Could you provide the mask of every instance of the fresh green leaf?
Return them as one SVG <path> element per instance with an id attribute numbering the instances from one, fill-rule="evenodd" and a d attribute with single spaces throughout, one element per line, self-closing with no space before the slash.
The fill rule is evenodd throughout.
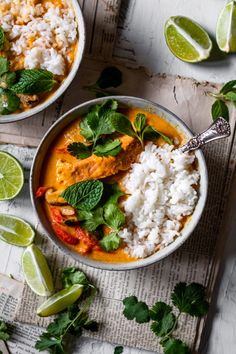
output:
<path id="1" fill-rule="evenodd" d="M 53 322 L 49 324 L 47 328 L 47 332 L 52 336 L 61 336 L 70 323 L 71 322 L 71 318 L 70 320 L 69 316 L 68 312 L 63 312 L 65 313 L 60 314 Z"/>
<path id="2" fill-rule="evenodd" d="M 125 222 L 125 216 L 124 214 L 117 205 L 109 203 L 104 207 L 104 218 L 106 222 L 113 230 L 118 231 L 120 228 Z"/>
<path id="3" fill-rule="evenodd" d="M 126 298 L 122 301 L 125 307 L 123 311 L 124 316 L 129 320 L 133 320 L 135 319 L 137 323 L 142 323 L 149 322 L 150 320 L 149 309 L 147 305 L 143 302 L 139 302 L 136 296 L 131 296 Z"/>
<path id="4" fill-rule="evenodd" d="M 0 56 L 0 76 L 8 72 L 9 70 L 9 60 L 8 62 L 7 58 Z"/>
<path id="5" fill-rule="evenodd" d="M 0 88 L 0 114 L 4 115 L 9 114 L 14 112 L 19 108 L 20 104 L 20 99 L 11 91 L 7 89 Z"/>
<path id="6" fill-rule="evenodd" d="M 236 80 L 232 80 L 228 82 L 224 85 L 223 86 L 220 91 L 220 93 L 224 95 L 228 92 L 232 90 L 236 85 Z"/>
<path id="7" fill-rule="evenodd" d="M 11 88 L 13 84 L 14 84 L 16 80 L 16 76 L 15 72 L 10 72 L 3 74 L 0 78 L 0 87 L 3 88 Z"/>
<path id="8" fill-rule="evenodd" d="M 97 119 L 96 115 L 98 114 L 95 112 L 89 112 L 86 117 L 81 120 L 80 125 L 80 133 L 87 141 L 92 142 L 94 138 L 94 134 L 93 129 L 89 126 L 88 121 L 88 115 L 95 116 L 94 119 Z"/>
<path id="9" fill-rule="evenodd" d="M 116 111 L 118 107 L 118 103 L 117 100 L 112 99 L 108 99 L 104 101 L 101 105 L 96 105 L 100 108 L 98 108 L 99 115 L 102 115 L 108 112 L 112 111 Z"/>
<path id="10" fill-rule="evenodd" d="M 135 118 L 134 125 L 135 128 L 138 133 L 141 133 L 144 128 L 146 124 L 146 118 L 145 114 L 139 113 L 138 113 Z"/>
<path id="11" fill-rule="evenodd" d="M 142 133 L 141 137 L 143 141 L 146 140 L 155 140 L 159 138 L 160 136 L 159 132 L 156 129 L 149 125 L 147 125 L 144 129 Z"/>
<path id="12" fill-rule="evenodd" d="M 8 327 L 6 323 L 4 321 L 0 320 L 0 340 L 7 341 L 10 337 L 9 333 L 8 332 Z"/>
<path id="13" fill-rule="evenodd" d="M 6 39 L 4 31 L 2 27 L 0 27 L 0 50 L 3 49 Z"/>
<path id="14" fill-rule="evenodd" d="M 65 268 L 62 273 L 62 283 L 64 288 L 66 288 L 70 287 L 75 284 L 80 284 L 86 286 L 90 284 L 90 283 L 84 272 L 81 271 L 74 267 L 68 267 L 70 268 Z"/>
<path id="15" fill-rule="evenodd" d="M 132 137 L 136 137 L 136 135 L 135 133 L 132 125 L 128 118 L 124 115 L 120 113 L 116 112 L 114 112 L 112 116 L 111 114 L 111 119 L 112 125 L 114 128 L 114 130 L 120 133 L 125 134 Z"/>
<path id="16" fill-rule="evenodd" d="M 122 75 L 121 71 L 117 68 L 113 66 L 109 67 L 106 67 L 101 73 L 96 83 L 97 86 L 103 89 L 105 89 L 111 87 L 118 87 L 122 82 Z"/>
<path id="17" fill-rule="evenodd" d="M 57 82 L 53 78 L 53 73 L 43 69 L 26 69 L 17 72 L 18 82 L 10 88 L 16 93 L 27 94 L 35 94 L 47 92 L 51 91 Z"/>
<path id="18" fill-rule="evenodd" d="M 75 143 L 72 143 L 67 146 L 67 150 L 70 154 L 78 159 L 85 159 L 91 156 L 92 152 L 90 147 L 82 143 L 78 142 L 73 142 Z"/>
<path id="19" fill-rule="evenodd" d="M 162 342 L 162 345 L 164 350 L 164 354 L 191 354 L 191 352 L 189 348 L 185 343 L 178 339 L 172 338 L 170 338 L 166 341 Z"/>
<path id="20" fill-rule="evenodd" d="M 124 349 L 123 346 L 116 346 L 114 349 L 114 354 L 122 354 Z"/>
<path id="21" fill-rule="evenodd" d="M 121 196 L 125 195 L 124 194 L 120 189 L 119 185 L 118 183 L 114 183 L 112 184 L 104 184 L 104 191 L 105 203 L 106 207 L 108 204 L 116 204 Z"/>
<path id="22" fill-rule="evenodd" d="M 96 230 L 100 225 L 102 225 L 106 224 L 106 223 L 103 216 L 103 208 L 101 207 L 96 208 L 96 209 L 89 212 L 85 211 L 79 211 L 78 214 L 78 219 L 82 221 L 81 224 L 82 227 L 87 230 L 91 232 Z"/>
<path id="23" fill-rule="evenodd" d="M 235 102 L 236 100 L 236 92 L 234 91 L 230 91 L 224 95 L 224 97 L 226 100 Z"/>
<path id="24" fill-rule="evenodd" d="M 89 211 L 96 207 L 96 206 L 99 202 L 102 196 L 103 192 L 103 184 L 101 181 L 97 180 L 87 180 L 72 185 L 67 188 L 61 195 L 70 205 L 80 210 L 84 210 Z"/>
<path id="25" fill-rule="evenodd" d="M 98 330 L 98 322 L 97 322 L 93 320 L 88 320 L 84 323 L 83 328 L 92 332 L 97 332 Z"/>
<path id="26" fill-rule="evenodd" d="M 98 156 L 116 156 L 121 150 L 121 143 L 119 139 L 114 139 L 116 140 L 107 139 L 109 140 L 105 140 L 104 144 L 98 144 L 94 149 L 94 154 Z"/>
<path id="27" fill-rule="evenodd" d="M 213 120 L 215 120 L 220 117 L 222 117 L 226 119 L 228 122 L 229 118 L 229 113 L 227 105 L 221 100 L 216 100 L 212 106 L 212 107 L 211 111 Z"/>
<path id="28" fill-rule="evenodd" d="M 103 237 L 103 238 L 100 242 L 101 247 L 106 251 L 108 252 L 113 251 L 119 248 L 120 244 L 120 237 L 116 234 L 118 233 L 113 232 L 109 234 Z"/>
<path id="29" fill-rule="evenodd" d="M 173 143 L 172 139 L 167 136 L 161 132 L 159 131 L 157 131 L 163 140 L 170 145 L 173 145 Z"/>
<path id="30" fill-rule="evenodd" d="M 156 321 L 152 323 L 151 328 L 155 335 L 159 337 L 162 337 L 166 335 L 174 328 L 175 324 L 175 318 L 174 314 L 170 312 L 170 313 L 167 314 L 163 316 L 164 317 L 157 322 Z"/>
<path id="31" fill-rule="evenodd" d="M 161 321 L 163 317 L 164 317 L 172 311 L 172 307 L 163 302 L 156 302 L 150 310 L 150 318 L 155 321 Z"/>
<path id="32" fill-rule="evenodd" d="M 35 347 L 37 350 L 41 352 L 42 351 L 47 350 L 53 354 L 66 354 L 66 353 L 63 348 L 62 341 L 60 338 L 55 338 L 46 332 L 40 336 L 38 341 L 36 342 Z"/>
<path id="33" fill-rule="evenodd" d="M 186 313 L 190 315 L 199 317 L 203 316 L 207 313 L 209 306 L 208 302 L 206 300 L 206 296 L 205 287 L 200 284 L 196 283 L 191 283 L 188 287 L 186 283 L 180 283 L 175 286 L 174 290 L 171 295 L 172 302 L 181 312 Z"/>

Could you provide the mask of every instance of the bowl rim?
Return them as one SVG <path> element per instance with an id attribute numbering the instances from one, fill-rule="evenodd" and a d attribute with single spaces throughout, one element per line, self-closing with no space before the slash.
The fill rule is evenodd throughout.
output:
<path id="1" fill-rule="evenodd" d="M 70 2 L 75 14 L 77 22 L 78 36 L 78 46 L 76 51 L 76 55 L 70 71 L 68 75 L 56 91 L 51 95 L 44 101 L 33 108 L 19 113 L 14 113 L 6 115 L 0 115 L 0 124 L 15 123 L 26 119 L 34 116 L 50 106 L 52 104 L 63 94 L 72 82 L 76 75 L 80 66 L 84 54 L 86 38 L 85 25 L 83 14 L 80 6 L 77 0 L 70 0 Z"/>
<path id="2" fill-rule="evenodd" d="M 37 164 L 37 160 L 40 155 L 41 150 L 47 142 L 48 138 L 55 128 L 59 125 L 68 117 L 76 111 L 84 108 L 88 108 L 93 105 L 98 104 L 107 99 L 114 99 L 121 103 L 128 104 L 123 100 L 132 102 L 132 106 L 135 107 L 135 102 L 141 102 L 148 107 L 154 106 L 154 107 L 171 116 L 180 127 L 188 133 L 190 137 L 194 136 L 189 127 L 175 114 L 163 106 L 150 100 L 131 96 L 119 95 L 121 96 L 109 96 L 90 100 L 76 106 L 65 113 L 54 123 L 46 133 L 40 143 L 36 151 L 31 168 L 29 181 L 31 202 L 42 227 L 48 239 L 54 243 L 59 249 L 74 260 L 83 264 L 97 269 L 115 271 L 130 270 L 142 268 L 151 265 L 160 261 L 168 256 L 182 246 L 185 241 L 189 238 L 200 220 L 206 204 L 208 188 L 208 174 L 206 162 L 203 153 L 201 149 L 196 150 L 196 153 L 198 160 L 202 165 L 201 180 L 204 176 L 204 184 L 200 184 L 200 188 L 203 188 L 203 193 L 198 200 L 194 212 L 195 212 L 201 197 L 201 207 L 196 218 L 187 224 L 192 226 L 189 231 L 183 234 L 170 244 L 161 250 L 148 257 L 133 262 L 121 263 L 112 263 L 93 260 L 74 251 L 68 247 L 59 239 L 55 236 L 51 235 L 42 221 L 38 209 L 39 201 L 34 194 L 34 176 Z M 71 122 L 70 120 L 65 126 L 69 125 Z M 58 132 L 57 135 L 61 133 Z"/>

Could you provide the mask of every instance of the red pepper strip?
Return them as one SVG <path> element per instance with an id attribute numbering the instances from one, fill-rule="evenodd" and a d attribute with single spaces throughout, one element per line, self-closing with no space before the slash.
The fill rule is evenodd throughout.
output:
<path id="1" fill-rule="evenodd" d="M 79 239 L 66 232 L 61 225 L 57 224 L 58 223 L 53 223 L 52 226 L 57 236 L 63 241 L 68 244 L 73 245 L 77 245 L 79 243 Z"/>
<path id="2" fill-rule="evenodd" d="M 88 252 L 90 252 L 93 250 L 101 250 L 101 249 L 97 240 L 90 235 L 88 231 L 85 230 L 78 226 L 75 228 L 76 234 L 76 235 L 80 241 L 84 242 L 88 247 Z"/>
<path id="3" fill-rule="evenodd" d="M 40 198 L 44 196 L 46 192 L 49 188 L 50 187 L 39 187 L 36 192 L 35 194 L 36 198 Z"/>
<path id="4" fill-rule="evenodd" d="M 50 206 L 50 211 L 52 219 L 53 222 L 57 223 L 62 224 L 64 220 L 63 216 L 61 214 L 60 210 L 58 208 Z"/>

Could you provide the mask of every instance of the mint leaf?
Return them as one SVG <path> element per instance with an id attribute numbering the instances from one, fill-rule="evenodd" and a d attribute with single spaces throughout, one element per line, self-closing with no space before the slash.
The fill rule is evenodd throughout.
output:
<path id="1" fill-rule="evenodd" d="M 29 94 L 35 94 L 47 92 L 51 91 L 57 82 L 53 79 L 54 75 L 50 72 L 46 70 L 40 69 L 25 69 L 27 70 L 23 70 L 16 72 L 17 74 L 18 81 L 17 83 L 13 85 L 11 89 L 16 93 Z"/>
<path id="2" fill-rule="evenodd" d="M 155 140 L 159 138 L 160 136 L 159 132 L 156 129 L 149 125 L 147 125 L 144 129 L 142 133 L 142 138 L 143 142 L 145 140 Z"/>
<path id="3" fill-rule="evenodd" d="M 118 231 L 120 228 L 125 222 L 125 217 L 124 213 L 120 210 L 118 206 L 114 204 L 108 203 L 104 208 L 104 218 L 106 222 L 113 230 Z"/>
<path id="4" fill-rule="evenodd" d="M 236 80 L 232 80 L 228 82 L 224 85 L 223 86 L 220 91 L 220 93 L 224 94 L 224 96 L 227 92 L 232 90 L 236 85 Z"/>
<path id="5" fill-rule="evenodd" d="M 117 68 L 113 66 L 109 67 L 106 67 L 101 73 L 96 83 L 97 86 L 103 89 L 105 89 L 111 87 L 118 87 L 122 82 L 122 75 L 121 71 Z"/>
<path id="6" fill-rule="evenodd" d="M 186 313 L 192 316 L 200 317 L 205 315 L 208 312 L 209 304 L 206 300 L 206 291 L 205 287 L 200 284 L 196 283 L 191 283 L 188 287 L 186 283 L 178 283 L 175 287 L 171 295 L 172 302 L 181 312 Z"/>
<path id="7" fill-rule="evenodd" d="M 108 235 L 103 237 L 103 238 L 100 242 L 101 247 L 106 251 L 108 252 L 113 251 L 119 248 L 120 244 L 120 237 L 116 234 L 118 233 L 113 232 L 109 234 Z"/>
<path id="8" fill-rule="evenodd" d="M 9 60 L 8 62 L 7 58 L 0 56 L 0 76 L 8 72 L 9 70 Z"/>
<path id="9" fill-rule="evenodd" d="M 164 351 L 164 354 L 191 354 L 191 352 L 189 348 L 185 343 L 178 339 L 170 338 L 168 340 L 161 343 L 163 347 Z"/>
<path id="10" fill-rule="evenodd" d="M 8 327 L 6 323 L 4 321 L 0 320 L 0 340 L 6 341 L 7 340 L 11 337 L 10 336 L 8 332 Z"/>
<path id="11" fill-rule="evenodd" d="M 100 225 L 102 225 L 106 224 L 106 223 L 103 216 L 103 209 L 102 207 L 98 207 L 98 208 L 89 212 L 85 211 L 79 211 L 78 214 L 78 219 L 82 221 L 81 226 L 87 230 L 91 232 L 96 230 Z"/>
<path id="12" fill-rule="evenodd" d="M 20 99 L 11 91 L 7 89 L 0 88 L 0 114 L 4 115 L 9 114 L 14 112 L 19 108 L 20 104 Z"/>
<path id="13" fill-rule="evenodd" d="M 220 117 L 222 117 L 226 119 L 228 122 L 229 118 L 229 113 L 227 105 L 221 100 L 217 99 L 219 100 L 216 100 L 212 106 L 212 107 L 211 111 L 213 120 L 215 120 Z"/>
<path id="14" fill-rule="evenodd" d="M 172 139 L 167 136 L 161 132 L 159 131 L 157 131 L 164 141 L 170 145 L 173 145 L 173 143 Z"/>
<path id="15" fill-rule="evenodd" d="M 0 27 L 0 50 L 3 49 L 6 39 L 4 31 L 2 27 Z"/>
<path id="16" fill-rule="evenodd" d="M 96 206 L 99 202 L 102 196 L 103 192 L 103 184 L 101 181 L 97 180 L 87 180 L 72 185 L 67 188 L 61 195 L 70 205 L 78 209 L 83 210 L 89 211 L 96 207 Z"/>
<path id="17" fill-rule="evenodd" d="M 128 118 L 124 115 L 120 113 L 116 112 L 115 112 L 109 117 L 111 117 L 111 121 L 112 125 L 114 128 L 114 130 L 120 133 L 125 134 L 132 137 L 136 137 L 136 135 L 135 133 L 132 125 Z"/>
<path id="18" fill-rule="evenodd" d="M 0 77 L 0 87 L 3 88 L 11 88 L 13 84 L 14 84 L 16 80 L 16 76 L 15 72 L 8 72 L 6 73 L 1 76 Z"/>
<path id="19" fill-rule="evenodd" d="M 119 139 L 116 139 L 114 140 L 109 139 L 105 141 L 104 144 L 99 144 L 95 146 L 94 151 L 93 151 L 96 156 L 115 156 L 122 150 L 121 145 L 121 143 Z"/>
<path id="20" fill-rule="evenodd" d="M 82 143 L 78 142 L 73 142 L 75 143 L 72 143 L 67 146 L 67 150 L 70 154 L 78 159 L 85 159 L 91 156 L 92 152 L 90 147 Z"/>
<path id="21" fill-rule="evenodd" d="M 236 100 L 236 92 L 234 91 L 231 91 L 227 92 L 224 96 L 226 100 L 235 102 Z"/>
<path id="22" fill-rule="evenodd" d="M 86 286 L 90 284 L 90 283 L 85 274 L 85 273 L 74 267 L 68 267 L 70 268 L 65 268 L 62 273 L 62 279 L 63 287 L 66 288 L 67 288 L 75 284 L 79 284 L 84 285 Z"/>
<path id="23" fill-rule="evenodd" d="M 125 307 L 123 311 L 124 316 L 129 320 L 131 320 L 135 319 L 137 323 L 143 323 L 148 322 L 150 321 L 149 310 L 148 306 L 143 302 L 139 302 L 136 296 L 131 296 L 126 298 L 122 301 Z"/>
<path id="24" fill-rule="evenodd" d="M 138 113 L 135 118 L 134 125 L 135 128 L 138 133 L 140 133 L 144 128 L 146 124 L 146 118 L 145 114 L 139 113 Z"/>
<path id="25" fill-rule="evenodd" d="M 122 354 L 124 349 L 123 346 L 116 346 L 114 349 L 114 354 Z"/>

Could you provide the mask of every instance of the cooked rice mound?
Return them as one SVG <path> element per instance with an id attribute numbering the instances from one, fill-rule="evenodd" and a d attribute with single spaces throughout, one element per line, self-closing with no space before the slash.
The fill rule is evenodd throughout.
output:
<path id="1" fill-rule="evenodd" d="M 134 257 L 143 258 L 153 254 L 157 249 L 162 248 L 173 242 L 176 237 L 178 237 L 183 226 L 183 218 L 192 214 L 194 210 L 198 197 L 198 193 L 194 187 L 199 183 L 199 172 L 193 166 L 195 154 L 183 153 L 178 150 L 174 149 L 174 146 L 166 145 L 159 147 L 152 143 L 148 143 L 143 151 L 140 155 L 138 162 L 133 164 L 130 171 L 123 180 L 123 184 L 129 197 L 124 201 L 123 206 L 127 219 L 127 226 L 119 232 L 120 237 L 125 241 L 126 245 L 125 252 Z"/>

